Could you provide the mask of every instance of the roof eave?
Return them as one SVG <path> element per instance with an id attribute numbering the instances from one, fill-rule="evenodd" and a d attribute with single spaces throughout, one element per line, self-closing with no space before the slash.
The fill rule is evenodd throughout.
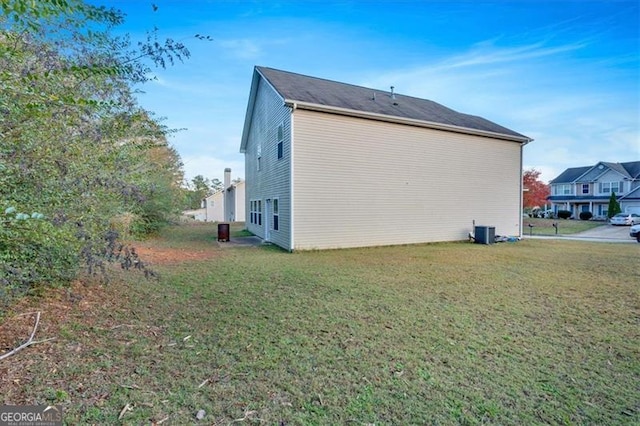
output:
<path id="1" fill-rule="evenodd" d="M 511 141 L 518 142 L 525 145 L 534 140 L 525 136 L 519 136 L 487 131 L 452 125 L 421 120 L 368 112 L 306 102 L 289 99 L 285 99 L 284 104 L 294 109 L 298 108 L 313 111 L 323 112 L 375 120 L 415 126 L 466 134 L 489 137 Z"/>
<path id="2" fill-rule="evenodd" d="M 240 153 L 245 153 L 253 114 L 253 108 L 255 100 L 257 94 L 258 82 L 259 78 L 258 76 L 258 72 L 254 67 L 254 71 L 247 105 L 247 109 L 245 115 L 245 119 L 243 127 L 243 132 L 241 138 Z"/>

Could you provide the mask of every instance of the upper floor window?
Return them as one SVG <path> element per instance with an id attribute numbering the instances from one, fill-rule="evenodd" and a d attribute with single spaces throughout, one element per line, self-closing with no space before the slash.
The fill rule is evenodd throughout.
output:
<path id="1" fill-rule="evenodd" d="M 571 186 L 570 184 L 559 184 L 554 186 L 554 195 L 572 195 L 572 191 Z"/>
<path id="2" fill-rule="evenodd" d="M 278 139 L 277 146 L 277 158 L 279 159 L 283 158 L 283 151 L 284 135 L 284 131 L 283 124 L 278 125 L 277 137 L 277 141 Z"/>
<path id="3" fill-rule="evenodd" d="M 609 194 L 613 192 L 617 193 L 621 193 L 623 188 L 623 182 L 600 182 L 599 185 L 599 192 L 603 194 Z"/>
<path id="4" fill-rule="evenodd" d="M 589 194 L 589 184 L 582 184 L 582 194 Z"/>
<path id="5" fill-rule="evenodd" d="M 261 162 L 262 152 L 261 145 L 259 145 L 257 146 L 257 150 L 256 167 L 257 171 L 260 171 L 261 169 Z"/>

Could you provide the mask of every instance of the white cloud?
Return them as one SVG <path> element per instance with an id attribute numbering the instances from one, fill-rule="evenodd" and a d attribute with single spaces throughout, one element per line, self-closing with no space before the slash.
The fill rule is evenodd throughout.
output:
<path id="1" fill-rule="evenodd" d="M 536 59 L 560 54 L 580 49 L 586 46 L 582 43 L 570 44 L 554 47 L 547 47 L 541 42 L 522 46 L 501 48 L 494 45 L 492 41 L 479 42 L 471 51 L 462 55 L 453 57 L 444 61 L 437 65 L 436 69 L 445 70 L 460 68 L 476 67 L 488 65 L 494 66 L 501 63 L 520 63 L 527 60 Z"/>
<path id="2" fill-rule="evenodd" d="M 534 138 L 534 142 L 526 147 L 524 153 L 525 167 L 540 170 L 542 181 L 550 181 L 567 168 L 590 165 L 602 160 L 619 162 L 640 160 L 640 128 L 637 106 L 637 95 L 627 93 L 629 88 L 604 87 L 598 83 L 610 73 L 613 79 L 618 71 L 599 64 L 572 59 L 570 54 L 583 48 L 587 44 L 577 43 L 549 47 L 541 43 L 510 47 L 498 47 L 491 41 L 478 44 L 465 53 L 441 58 L 414 68 L 388 71 L 368 80 L 363 85 L 376 88 L 394 85 L 398 93 L 430 99 L 462 112 L 481 116 Z"/>
<path id="3" fill-rule="evenodd" d="M 232 55 L 241 59 L 255 59 L 261 56 L 263 52 L 263 49 L 261 45 L 257 40 L 245 38 L 246 39 L 234 39 L 220 40 L 219 45 L 224 49 L 232 54 Z"/>

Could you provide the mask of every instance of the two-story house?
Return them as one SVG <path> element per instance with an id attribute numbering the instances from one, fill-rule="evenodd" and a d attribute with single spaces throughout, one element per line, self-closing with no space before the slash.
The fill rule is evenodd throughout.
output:
<path id="1" fill-rule="evenodd" d="M 607 218 L 609 199 L 614 192 L 623 212 L 634 213 L 640 213 L 640 161 L 619 163 L 600 162 L 592 166 L 577 167 L 567 169 L 557 177 L 550 182 L 551 194 L 548 198 L 554 211 L 563 210 L 571 211 L 575 219 L 581 212 L 590 211 L 595 218 Z"/>
<path id="2" fill-rule="evenodd" d="M 256 67 L 253 75 L 240 149 L 245 155 L 247 229 L 256 235 L 288 250 L 339 248 L 463 240 L 478 226 L 495 227 L 495 234 L 509 236 L 521 235 L 522 165 L 522 149 L 532 139 L 483 118 L 458 112 L 432 101 L 384 91 L 263 67 Z"/>
<path id="3" fill-rule="evenodd" d="M 203 200 L 205 212 L 204 221 L 211 222 L 245 222 L 245 181 L 239 180 L 235 181 L 231 181 L 231 169 L 227 167 L 224 171 L 223 188 Z"/>

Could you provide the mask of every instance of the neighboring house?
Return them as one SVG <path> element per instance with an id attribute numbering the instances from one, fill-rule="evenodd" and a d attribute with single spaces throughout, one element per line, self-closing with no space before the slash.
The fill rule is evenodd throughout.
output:
<path id="1" fill-rule="evenodd" d="M 253 74 L 240 151 L 245 154 L 247 230 L 288 250 L 319 249 L 404 244 L 466 239 L 474 224 L 495 227 L 495 234 L 521 236 L 522 149 L 532 139 L 479 117 L 459 113 L 434 102 L 388 92 L 257 66 Z"/>
<path id="2" fill-rule="evenodd" d="M 209 196 L 205 198 L 203 202 L 206 210 L 205 221 L 210 222 L 225 222 L 224 211 L 224 191 L 220 190 Z"/>
<path id="3" fill-rule="evenodd" d="M 203 208 L 199 208 L 201 209 L 194 209 L 182 211 L 182 216 L 188 219 L 198 221 L 205 221 L 206 215 L 205 209 Z"/>
<path id="4" fill-rule="evenodd" d="M 607 218 L 609 200 L 613 191 L 620 204 L 622 212 L 635 213 L 640 213 L 640 161 L 622 163 L 600 162 L 592 166 L 570 168 L 566 170 L 550 182 L 551 188 L 551 194 L 548 198 L 555 212 L 559 210 L 570 210 L 574 218 L 578 218 L 581 211 L 590 211 L 595 218 Z"/>
<path id="5" fill-rule="evenodd" d="M 205 198 L 203 202 L 206 212 L 204 220 L 208 222 L 244 222 L 246 217 L 245 212 L 245 181 L 231 181 L 231 169 L 226 167 L 224 175 L 223 189 Z"/>

